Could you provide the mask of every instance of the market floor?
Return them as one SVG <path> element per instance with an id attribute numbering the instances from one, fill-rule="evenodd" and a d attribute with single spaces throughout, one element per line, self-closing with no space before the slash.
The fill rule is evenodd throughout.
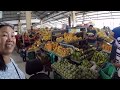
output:
<path id="1" fill-rule="evenodd" d="M 14 51 L 11 57 L 14 59 L 18 66 L 23 72 L 26 76 L 27 80 L 30 76 L 31 75 L 26 74 L 25 69 L 25 64 L 27 63 L 23 62 L 23 61 L 19 54 L 15 51 Z M 53 79 L 53 72 L 50 73 L 50 78 Z M 41 72 L 46 73 L 44 71 Z"/>

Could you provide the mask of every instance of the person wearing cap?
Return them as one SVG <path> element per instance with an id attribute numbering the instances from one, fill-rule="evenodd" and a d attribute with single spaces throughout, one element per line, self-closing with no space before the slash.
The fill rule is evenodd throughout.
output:
<path id="1" fill-rule="evenodd" d="M 16 40 L 13 26 L 9 25 L 11 24 L 4 23 L 0 23 L 0 79 L 25 79 L 25 77 L 24 73 L 20 70 L 15 62 L 11 57 L 11 55 L 14 49 L 16 44 Z"/>
<path id="2" fill-rule="evenodd" d="M 95 46 L 96 46 L 96 39 L 97 35 L 96 32 L 97 34 L 96 30 L 93 29 L 93 25 L 89 25 L 88 29 L 87 30 L 87 38 L 86 36 L 87 39 L 89 44 Z"/>

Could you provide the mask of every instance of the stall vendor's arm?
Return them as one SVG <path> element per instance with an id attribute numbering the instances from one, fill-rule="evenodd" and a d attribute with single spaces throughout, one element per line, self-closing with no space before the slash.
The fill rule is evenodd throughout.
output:
<path id="1" fill-rule="evenodd" d="M 118 68 L 120 68 L 120 63 L 113 63 L 114 66 Z"/>
<path id="2" fill-rule="evenodd" d="M 97 34 L 95 29 L 93 33 L 95 35 L 91 37 L 89 37 L 89 39 L 94 40 L 97 38 Z"/>

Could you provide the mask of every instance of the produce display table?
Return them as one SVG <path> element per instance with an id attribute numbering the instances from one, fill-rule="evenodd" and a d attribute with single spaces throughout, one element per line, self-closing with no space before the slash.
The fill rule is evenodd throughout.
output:
<path id="1" fill-rule="evenodd" d="M 54 76 L 54 79 L 68 79 L 66 77 L 59 72 L 53 67 L 52 68 Z"/>
<path id="2" fill-rule="evenodd" d="M 48 63 L 49 68 L 48 66 L 49 70 L 51 67 L 54 73 L 55 78 L 58 79 L 56 78 L 62 79 L 75 78 L 77 77 L 69 76 L 73 73 L 71 72 L 72 73 L 68 72 L 71 71 L 73 70 L 74 74 L 75 73 L 78 71 L 74 72 L 74 70 L 74 69 L 78 68 L 75 66 L 80 66 L 86 67 L 90 69 L 91 67 L 91 64 L 88 62 L 94 61 L 99 68 L 98 69 L 99 72 L 100 70 L 106 61 L 107 62 L 110 59 L 103 54 L 106 53 L 108 54 L 108 57 L 110 54 L 111 53 L 109 47 L 108 50 L 104 44 L 104 48 L 103 50 L 100 45 L 105 41 L 99 39 L 99 43 L 100 43 L 98 46 L 100 47 L 96 47 L 94 45 L 94 51 L 88 49 L 93 49 L 93 47 L 89 45 L 88 46 L 87 38 L 86 40 L 83 36 L 84 32 L 77 33 L 71 34 L 73 33 L 68 33 L 67 34 L 68 30 L 54 30 L 50 33 L 52 34 L 50 38 L 48 38 L 49 33 L 43 30 L 41 34 L 40 44 L 41 44 L 39 48 L 35 50 L 26 51 L 26 54 L 27 58 L 32 57 L 31 59 L 36 58 L 42 60 L 41 56 L 39 56 L 39 54 L 44 52 L 44 53 L 48 59 L 49 64 L 48 62 L 46 65 L 46 67 Z M 70 68 L 68 63 L 66 64 L 62 63 L 62 64 L 67 65 L 69 66 L 62 68 L 62 66 L 60 62 L 60 66 L 57 69 L 52 66 L 52 64 L 53 64 L 60 61 L 64 61 L 66 59 L 72 64 L 71 67 L 74 66 L 76 67 L 74 68 Z M 63 73 L 59 72 L 60 67 L 61 68 L 63 69 L 65 70 L 61 72 Z M 89 77 L 88 73 L 85 72 L 83 76 L 86 75 L 88 75 L 88 79 Z M 66 71 L 66 69 L 67 67 L 68 73 L 66 76 L 66 73 L 64 71 Z M 34 49 L 36 48 L 36 44 L 33 44 L 33 46 L 35 45 Z M 99 48 L 101 49 L 102 50 L 96 50 Z M 82 54 L 80 50 L 84 51 L 83 52 Z M 76 54 L 76 51 L 80 52 Z M 48 51 L 48 50 L 52 50 L 53 51 Z M 34 42 L 33 39 L 32 42 Z M 44 36 L 48 36 L 46 37 L 45 37 Z M 43 52 L 40 51 L 42 50 Z M 83 78 L 85 77 L 80 77 Z M 43 39 L 43 37 L 45 38 Z M 102 53 L 103 51 L 104 53 Z M 90 65 L 88 65 L 89 63 Z M 81 74 L 80 72 L 79 74 Z M 79 76 L 78 78 L 80 78 Z M 66 43 L 67 42 L 69 43 Z M 107 50 L 109 51 L 106 51 Z M 44 64 L 44 61 L 43 62 Z"/>

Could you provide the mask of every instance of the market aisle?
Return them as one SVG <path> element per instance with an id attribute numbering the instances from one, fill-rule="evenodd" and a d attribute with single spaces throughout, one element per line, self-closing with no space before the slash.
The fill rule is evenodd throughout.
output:
<path id="1" fill-rule="evenodd" d="M 18 66 L 24 73 L 26 76 L 26 78 L 29 78 L 29 75 L 26 74 L 25 69 L 25 62 L 23 62 L 23 61 L 19 54 L 15 51 L 12 53 L 12 58 L 14 59 Z"/>

